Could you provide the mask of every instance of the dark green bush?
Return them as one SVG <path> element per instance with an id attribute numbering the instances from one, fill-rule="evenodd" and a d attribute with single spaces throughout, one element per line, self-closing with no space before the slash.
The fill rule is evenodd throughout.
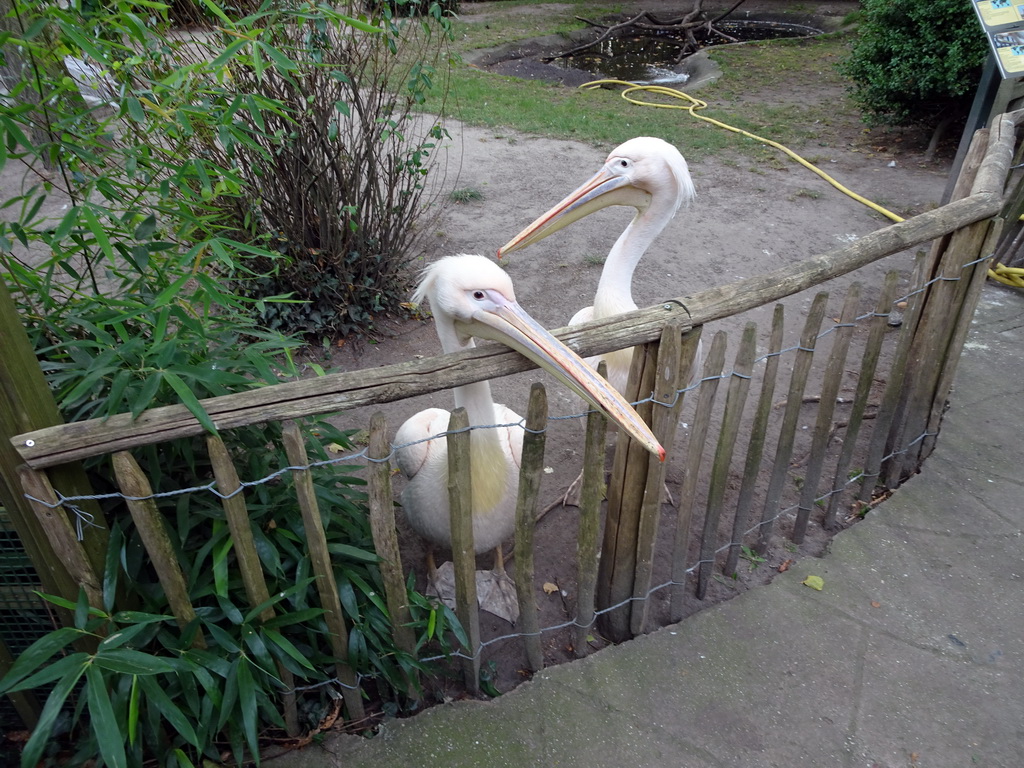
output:
<path id="1" fill-rule="evenodd" d="M 963 117 L 969 110 L 988 50 L 988 43 L 969 2 L 962 0 L 863 0 L 863 17 L 852 52 L 840 66 L 841 72 L 852 81 L 851 94 L 864 111 L 868 124 L 937 126 L 941 119 Z"/>

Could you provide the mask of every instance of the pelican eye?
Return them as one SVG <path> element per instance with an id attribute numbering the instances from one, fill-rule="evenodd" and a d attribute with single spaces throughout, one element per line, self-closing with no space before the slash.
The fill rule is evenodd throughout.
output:
<path id="1" fill-rule="evenodd" d="M 477 300 L 482 300 L 487 296 L 483 290 L 475 290 L 473 293 L 473 298 Z"/>

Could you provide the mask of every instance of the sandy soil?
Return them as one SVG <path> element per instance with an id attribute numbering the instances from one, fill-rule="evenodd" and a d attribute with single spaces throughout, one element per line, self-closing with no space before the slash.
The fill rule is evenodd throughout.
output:
<path id="1" fill-rule="evenodd" d="M 679 214 L 641 262 L 634 279 L 634 297 L 640 307 L 738 280 L 825 252 L 886 225 L 883 218 L 781 155 L 778 162 L 756 164 L 736 151 L 689 164 L 698 195 L 696 203 Z M 473 188 L 483 193 L 483 200 L 449 206 L 434 233 L 435 247 L 425 262 L 446 254 L 467 252 L 491 255 L 513 235 L 599 168 L 611 146 L 600 146 L 456 125 L 446 153 L 450 189 Z M 930 164 L 922 160 L 926 137 L 867 130 L 856 120 L 836 120 L 805 146 L 795 146 L 851 190 L 907 216 L 938 205 L 945 187 L 952 152 Z M 606 209 L 506 260 L 520 303 L 547 327 L 562 327 L 576 310 L 591 303 L 601 267 L 599 261 L 633 214 L 625 208 Z M 572 617 L 575 584 L 570 556 L 575 552 L 576 510 L 571 507 L 552 512 L 538 525 L 537 586 L 542 609 L 541 626 L 552 626 Z M 440 351 L 430 322 L 403 322 L 385 326 L 377 343 L 348 345 L 335 355 L 334 366 L 349 369 L 381 366 Z M 580 471 L 583 425 L 578 419 L 552 422 L 547 439 L 547 473 L 541 500 L 553 499 Z M 768 578 L 784 557 L 822 554 L 830 537 L 815 524 L 798 553 L 780 537 L 759 569 L 742 564 L 739 581 L 716 580 L 705 603 L 690 598 L 689 613 Z M 909 271 L 912 254 L 899 254 L 825 287 L 834 293 L 829 316 L 836 316 L 844 287 L 856 278 L 865 285 L 864 305 L 874 301 L 885 270 Z M 483 660 L 496 662 L 498 687 L 504 691 L 523 678 L 525 663 L 518 641 L 490 645 Z M 811 82 L 744 97 L 769 102 L 796 98 L 828 102 L 842 95 Z M 495 398 L 524 414 L 532 373 L 494 381 Z M 705 328 L 705 339 L 723 329 L 735 340 L 746 321 L 757 321 L 761 330 L 759 344 L 765 347 L 771 306 Z M 384 407 L 393 430 L 408 416 L 428 406 L 451 407 L 447 392 Z M 567 631 L 544 633 L 546 664 L 571 659 Z M 548 379 L 551 412 L 554 417 L 577 413 L 578 405 L 565 389 Z M 815 290 L 785 299 L 790 336 L 795 336 Z M 668 489 L 677 491 L 688 432 L 687 410 L 668 472 Z M 422 555 L 413 534 L 403 527 L 405 566 L 419 569 Z M 484 639 L 514 632 L 508 624 L 484 615 Z M 667 592 L 653 596 L 651 627 L 665 621 Z M 857 3 L 817 4 L 810 10 L 842 15 Z M 465 4 L 462 17 L 486 21 L 487 5 Z M 363 428 L 370 414 L 353 411 L 342 420 L 345 427 Z M 673 512 L 664 507 L 665 538 L 671 537 Z M 662 551 L 654 584 L 667 573 Z M 557 584 L 562 592 L 547 594 L 540 587 L 545 582 Z M 622 141 L 633 136 L 624 114 Z M 541 14 L 546 6 L 529 6 L 529 12 Z M 784 393 L 787 369 L 784 364 L 780 389 Z M 732 465 L 742 467 L 742 451 Z M 710 456 L 715 445 L 701 447 Z"/>

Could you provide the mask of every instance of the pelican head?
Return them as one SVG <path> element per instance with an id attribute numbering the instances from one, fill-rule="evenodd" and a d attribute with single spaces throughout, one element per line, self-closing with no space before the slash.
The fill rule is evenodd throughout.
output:
<path id="1" fill-rule="evenodd" d="M 498 257 L 527 246 L 596 211 L 609 206 L 620 205 L 636 208 L 640 216 L 655 204 L 659 207 L 658 215 L 668 220 L 683 205 L 695 198 L 695 192 L 685 159 L 672 144 L 656 137 L 636 137 L 625 142 L 611 152 L 602 167 L 596 174 L 523 230 L 498 251 Z"/>
<path id="2" fill-rule="evenodd" d="M 413 297 L 416 302 L 429 300 L 444 350 L 453 351 L 452 340 L 460 347 L 471 346 L 473 338 L 493 340 L 509 346 L 532 360 L 604 413 L 646 448 L 664 461 L 665 452 L 649 428 L 624 398 L 573 351 L 559 341 L 531 317 L 517 302 L 511 280 L 503 269 L 483 256 L 463 254 L 444 258 L 427 268 Z"/>

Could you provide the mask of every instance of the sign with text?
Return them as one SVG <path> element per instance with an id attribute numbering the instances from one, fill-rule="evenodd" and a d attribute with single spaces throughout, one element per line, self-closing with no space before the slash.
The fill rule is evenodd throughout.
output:
<path id="1" fill-rule="evenodd" d="M 1004 78 L 1024 76 L 1024 0 L 974 0 L 973 5 L 984 30 L 989 39 L 999 67 Z"/>

